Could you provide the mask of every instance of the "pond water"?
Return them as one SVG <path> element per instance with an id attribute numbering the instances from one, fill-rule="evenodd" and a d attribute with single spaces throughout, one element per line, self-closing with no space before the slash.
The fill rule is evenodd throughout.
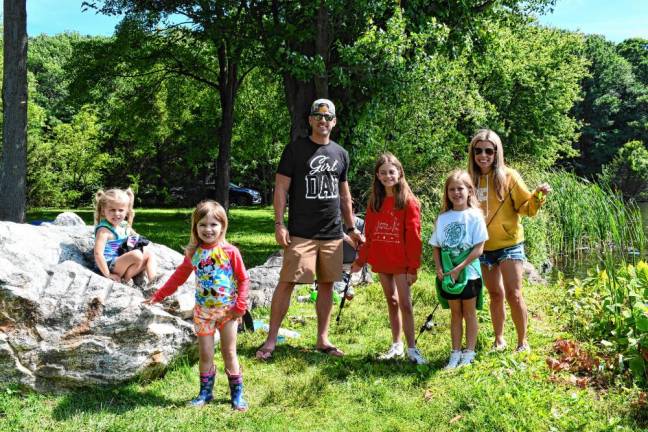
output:
<path id="1" fill-rule="evenodd" d="M 572 259 L 562 262 L 556 262 L 549 279 L 553 280 L 557 275 L 557 271 L 561 271 L 566 277 L 582 277 L 586 276 L 588 269 L 594 268 L 598 263 L 598 257 L 594 254 L 580 256 L 578 259 Z M 641 212 L 644 231 L 648 239 L 648 202 L 643 202 L 638 204 Z M 648 249 L 643 254 L 644 260 L 648 260 Z"/>

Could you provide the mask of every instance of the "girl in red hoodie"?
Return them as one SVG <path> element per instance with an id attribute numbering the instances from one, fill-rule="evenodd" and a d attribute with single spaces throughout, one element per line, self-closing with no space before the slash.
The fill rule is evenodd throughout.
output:
<path id="1" fill-rule="evenodd" d="M 410 286 L 416 281 L 421 256 L 420 207 L 405 178 L 401 163 L 393 154 L 386 152 L 379 157 L 374 170 L 375 174 L 367 209 L 365 223 L 366 241 L 359 250 L 359 256 L 352 266 L 352 272 L 357 272 L 368 262 L 374 272 L 379 274 L 381 283 L 387 302 L 392 335 L 392 344 L 389 350 L 378 358 L 382 359 L 390 359 L 403 356 L 404 352 L 401 334 L 403 330 L 408 346 L 407 354 L 410 360 L 418 365 L 428 363 L 415 346 L 415 334 L 413 312 L 411 301 Z"/>

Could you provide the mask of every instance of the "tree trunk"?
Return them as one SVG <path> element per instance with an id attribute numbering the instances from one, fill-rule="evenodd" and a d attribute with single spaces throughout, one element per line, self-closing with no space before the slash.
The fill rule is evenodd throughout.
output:
<path id="1" fill-rule="evenodd" d="M 221 108 L 221 123 L 219 127 L 219 149 L 216 164 L 216 199 L 225 209 L 229 208 L 230 157 L 231 144 L 234 116 L 234 107 L 235 99 L 239 84 L 238 79 L 238 69 L 236 63 L 231 63 L 227 57 L 227 51 L 226 47 L 223 43 L 219 49 L 219 88 Z"/>
<path id="2" fill-rule="evenodd" d="M 309 126 L 307 120 L 309 113 L 310 104 L 316 99 L 315 87 L 312 81 L 308 82 L 301 81 L 293 76 L 286 73 L 284 76 L 284 89 L 291 120 L 291 126 L 290 137 L 293 142 L 298 138 L 309 136 Z"/>
<path id="3" fill-rule="evenodd" d="M 0 174 L 0 220 L 7 220 L 17 222 L 24 222 L 25 217 L 26 195 L 27 135 L 27 66 L 26 0 L 4 0 L 4 64 L 2 97 L 3 101 L 3 143 L 2 162 Z"/>
<path id="4" fill-rule="evenodd" d="M 284 87 L 286 99 L 291 119 L 291 140 L 308 136 L 310 132 L 307 120 L 311 103 L 318 98 L 329 98 L 328 73 L 328 65 L 330 57 L 328 12 L 324 0 L 320 0 L 315 26 L 317 31 L 313 45 L 302 47 L 301 51 L 308 55 L 314 54 L 321 56 L 324 62 L 324 69 L 319 75 L 313 76 L 313 80 L 301 81 L 288 74 L 284 74 Z"/>
<path id="5" fill-rule="evenodd" d="M 320 0 L 317 17 L 317 31 L 315 43 L 315 52 L 323 59 L 324 65 L 324 70 L 318 75 L 314 77 L 314 83 L 316 95 L 316 98 L 329 98 L 328 77 L 328 68 L 330 52 L 329 47 L 329 35 L 328 31 L 329 27 L 328 13 L 324 0 Z"/>

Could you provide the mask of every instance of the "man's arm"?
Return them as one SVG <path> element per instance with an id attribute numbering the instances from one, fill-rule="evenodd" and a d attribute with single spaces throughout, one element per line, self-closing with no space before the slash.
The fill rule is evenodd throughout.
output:
<path id="1" fill-rule="evenodd" d="M 349 187 L 346 181 L 339 184 L 340 197 L 341 211 L 345 226 L 350 228 L 355 227 L 354 218 L 352 210 L 352 199 Z"/>
<path id="2" fill-rule="evenodd" d="M 286 198 L 288 193 L 291 182 L 291 178 L 280 174 L 276 174 L 275 179 L 275 186 L 273 200 L 274 211 L 275 215 L 274 219 L 275 229 L 275 238 L 278 244 L 286 248 L 290 242 L 290 238 L 289 233 L 283 222 L 284 218 L 284 214 L 287 202 Z"/>
<path id="3" fill-rule="evenodd" d="M 344 222 L 344 224 L 353 230 L 348 233 L 352 240 L 356 243 L 355 247 L 359 244 L 364 243 L 365 239 L 361 232 L 355 227 L 355 222 L 352 207 L 352 199 L 348 182 L 344 181 L 339 184 L 341 211 Z"/>

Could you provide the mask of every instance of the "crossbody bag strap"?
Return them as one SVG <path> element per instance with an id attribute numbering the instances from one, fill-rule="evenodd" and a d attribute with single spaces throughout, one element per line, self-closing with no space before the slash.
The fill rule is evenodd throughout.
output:
<path id="1" fill-rule="evenodd" d="M 518 184 L 517 179 L 514 185 L 509 191 L 507 195 L 503 201 L 502 199 L 502 201 L 486 226 L 486 228 L 488 228 L 494 219 L 495 217 L 506 201 L 509 197 L 514 205 L 514 202 L 512 196 L 512 192 Z M 519 209 L 525 203 L 522 203 L 518 209 L 514 209 L 516 213 L 517 213 Z M 488 201 L 488 197 L 487 195 L 487 199 Z"/>

